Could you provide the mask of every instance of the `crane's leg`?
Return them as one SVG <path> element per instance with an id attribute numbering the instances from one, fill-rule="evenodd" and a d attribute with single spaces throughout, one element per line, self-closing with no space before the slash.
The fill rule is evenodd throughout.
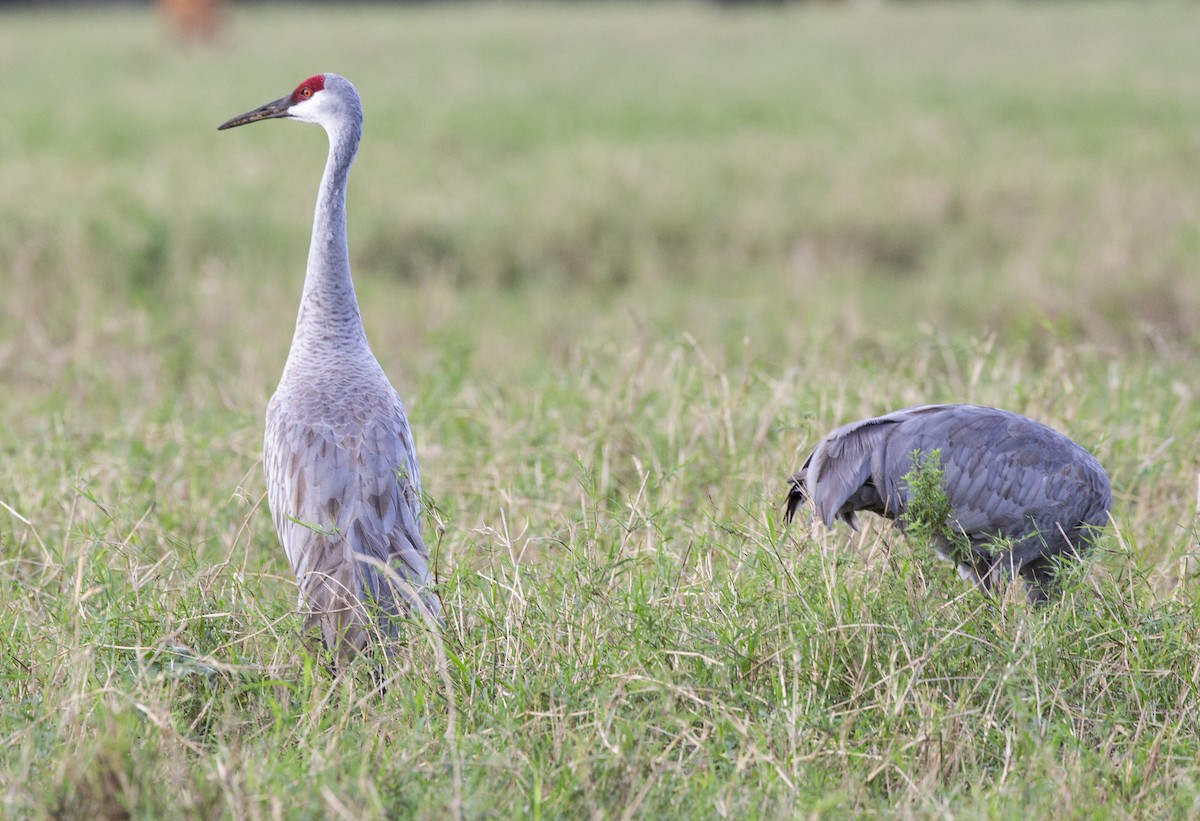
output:
<path id="1" fill-rule="evenodd" d="M 974 568 L 978 576 L 978 582 L 980 589 L 991 597 L 1003 590 L 1019 575 L 1024 575 L 1023 566 L 1015 551 L 1010 549 L 992 555 L 984 550 L 973 550 Z"/>
<path id="2" fill-rule="evenodd" d="M 364 627 L 365 617 L 363 606 L 348 583 L 348 573 L 332 574 L 321 574 L 313 572 L 306 575 L 299 581 L 307 611 L 306 626 L 319 626 L 322 641 L 332 657 L 335 670 L 339 672 L 345 669 L 349 661 L 361 651 L 367 640 L 367 631 Z"/>
<path id="3" fill-rule="evenodd" d="M 980 576 L 980 588 L 991 595 L 1002 589 L 1014 579 L 1019 576 L 1024 584 L 1027 602 L 1035 606 L 1047 603 L 1057 588 L 1053 564 L 1048 558 L 1042 557 L 1023 562 L 1016 556 L 1016 549 L 1007 551 L 985 560 L 985 564 L 991 564 Z"/>
<path id="4" fill-rule="evenodd" d="M 1052 595 L 1058 591 L 1059 586 L 1056 574 L 1057 568 L 1054 558 L 1048 556 L 1026 563 L 1022 570 L 1022 576 L 1027 586 L 1027 595 L 1030 603 L 1039 604 L 1048 601 Z"/>
<path id="5" fill-rule="evenodd" d="M 989 540 L 968 540 L 953 542 L 944 535 L 940 535 L 934 539 L 934 550 L 940 558 L 949 560 L 955 563 L 960 578 L 971 583 L 985 594 L 992 595 L 1007 584 L 1020 568 L 1010 551 L 993 554 L 994 544 Z"/>
<path id="6" fill-rule="evenodd" d="M 961 579 L 967 581 L 980 588 L 986 591 L 986 587 L 977 570 L 974 565 L 966 562 L 957 563 L 957 569 Z"/>

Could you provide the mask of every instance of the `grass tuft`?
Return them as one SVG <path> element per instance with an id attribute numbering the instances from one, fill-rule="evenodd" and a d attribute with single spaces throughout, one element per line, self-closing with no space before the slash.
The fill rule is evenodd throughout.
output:
<path id="1" fill-rule="evenodd" d="M 948 545 L 954 550 L 966 549 L 961 531 L 954 528 L 954 512 L 946 492 L 940 450 L 936 449 L 923 453 L 915 450 L 911 455 L 911 468 L 902 479 L 908 490 L 908 504 L 902 517 L 905 534 L 915 543 L 925 545 L 940 543 Z"/>

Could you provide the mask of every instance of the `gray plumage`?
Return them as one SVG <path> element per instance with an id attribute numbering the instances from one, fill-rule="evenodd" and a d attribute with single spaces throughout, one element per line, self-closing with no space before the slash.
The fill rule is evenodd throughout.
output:
<path id="1" fill-rule="evenodd" d="M 960 574 L 987 591 L 1017 573 L 1026 581 L 1030 600 L 1043 600 L 1053 588 L 1054 559 L 1079 556 L 1106 523 L 1112 495 L 1108 478 L 1100 463 L 1087 451 L 1054 429 L 1015 413 L 976 405 L 925 405 L 847 424 L 824 437 L 791 480 L 785 517 L 789 520 L 809 498 L 822 522 L 829 528 L 838 518 L 857 530 L 857 511 L 869 511 L 894 520 L 902 530 L 910 493 L 904 478 L 913 467 L 913 455 L 939 450 L 945 489 L 952 511 L 951 528 L 962 539 L 939 539 L 938 553 L 957 562 Z M 996 539 L 1008 541 L 1007 548 L 996 549 Z"/>
<path id="2" fill-rule="evenodd" d="M 431 585 L 427 551 L 420 533 L 421 508 L 419 468 L 404 406 L 368 346 L 351 278 L 346 235 L 345 195 L 349 170 L 360 140 L 362 117 L 359 96 L 350 82 L 333 73 L 311 77 L 291 94 L 223 124 L 221 129 L 269 118 L 286 117 L 319 124 L 327 131 L 331 146 L 319 188 L 305 282 L 292 344 L 278 388 L 268 404 L 264 445 L 264 469 L 268 500 L 275 527 L 299 586 L 301 607 L 341 663 L 361 650 L 375 633 L 394 638 L 403 616 L 423 607 L 436 620 L 441 606 Z"/>

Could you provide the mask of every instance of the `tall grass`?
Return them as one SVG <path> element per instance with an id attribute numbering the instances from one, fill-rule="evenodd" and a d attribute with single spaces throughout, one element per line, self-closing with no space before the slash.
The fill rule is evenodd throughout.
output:
<path id="1" fill-rule="evenodd" d="M 1197 318 L 1200 314 L 1200 60 L 1194 4 L 995 4 L 748 8 L 671 4 L 270 7 L 238 10 L 220 49 L 177 48 L 145 11 L 7 12 L 0 17 L 0 192 L 0 797 L 6 815 L 36 817 L 757 816 L 1195 816 L 1200 813 L 1200 602 L 1196 584 Z M 447 610 L 445 646 L 416 629 L 399 650 L 382 697 L 366 675 L 331 679 L 300 634 L 293 582 L 262 506 L 260 419 L 290 341 L 324 140 L 319 130 L 275 123 L 218 135 L 215 125 L 326 69 L 350 76 L 364 97 L 368 125 L 348 196 L 352 259 L 370 341 L 410 408 L 430 504 L 425 526 Z M 1097 453 L 1114 481 L 1114 526 L 1052 608 L 978 596 L 928 550 L 876 525 L 859 533 L 780 523 L 784 478 L 823 432 L 854 417 L 929 400 L 1002 405 L 1054 425 Z"/>

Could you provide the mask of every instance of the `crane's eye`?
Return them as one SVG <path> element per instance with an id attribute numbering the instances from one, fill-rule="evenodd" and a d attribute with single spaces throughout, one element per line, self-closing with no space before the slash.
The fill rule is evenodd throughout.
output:
<path id="1" fill-rule="evenodd" d="M 302 87 L 299 92 L 300 97 L 307 99 L 312 97 L 313 93 L 312 89 L 307 87 Z"/>

